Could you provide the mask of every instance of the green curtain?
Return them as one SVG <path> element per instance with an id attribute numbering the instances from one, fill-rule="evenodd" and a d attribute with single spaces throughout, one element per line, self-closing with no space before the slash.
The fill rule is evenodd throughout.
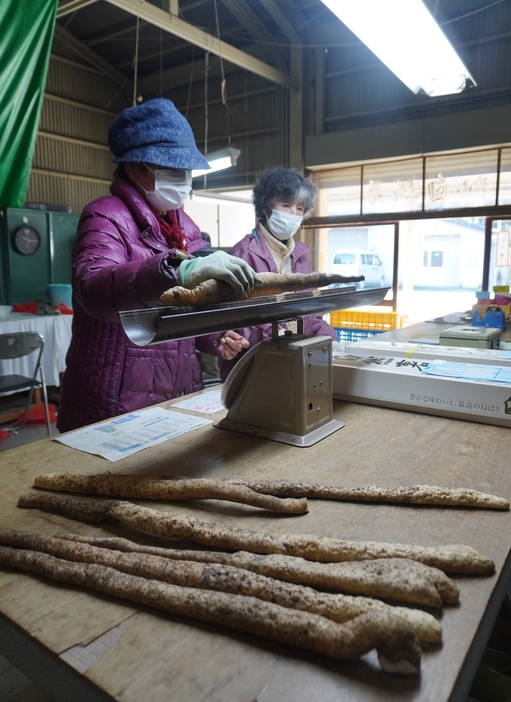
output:
<path id="1" fill-rule="evenodd" d="M 21 207 L 24 203 L 37 134 L 53 37 L 58 0 L 0 0 L 0 207 Z"/>

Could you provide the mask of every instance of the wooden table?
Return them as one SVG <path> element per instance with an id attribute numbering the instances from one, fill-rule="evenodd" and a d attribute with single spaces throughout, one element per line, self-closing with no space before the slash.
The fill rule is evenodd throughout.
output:
<path id="1" fill-rule="evenodd" d="M 444 631 L 442 646 L 424 646 L 421 676 L 402 677 L 381 673 L 374 651 L 355 663 L 339 662 L 294 648 L 156 611 L 0 568 L 0 653 L 61 702 L 108 700 L 164 702 L 328 702 L 349 701 L 378 702 L 464 702 L 511 575 L 511 512 L 310 501 L 310 514 L 298 517 L 275 516 L 253 508 L 211 501 L 152 505 L 175 514 L 191 514 L 228 526 L 315 534 L 348 539 L 433 544 L 468 543 L 494 559 L 497 574 L 490 577 L 459 578 L 461 605 L 439 612 Z M 66 532 L 98 535 L 128 533 L 120 527 L 101 529 L 38 510 L 16 508 L 17 498 L 30 489 L 35 475 L 49 471 L 91 472 L 110 471 L 168 475 L 295 479 L 352 485 L 374 483 L 388 486 L 418 483 L 469 487 L 511 498 L 511 472 L 509 468 L 510 432 L 504 428 L 360 405 L 336 402 L 333 414 L 347 426 L 310 448 L 299 448 L 221 430 L 209 425 L 114 463 L 72 449 L 49 439 L 2 453 L 0 475 L 1 525 L 51 534 Z"/>

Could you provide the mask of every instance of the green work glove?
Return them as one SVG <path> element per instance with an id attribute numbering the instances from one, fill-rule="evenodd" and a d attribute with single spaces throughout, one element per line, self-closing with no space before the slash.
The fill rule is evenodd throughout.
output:
<path id="1" fill-rule="evenodd" d="M 224 281 L 236 290 L 240 292 L 252 290 L 256 280 L 261 281 L 260 277 L 244 260 L 221 251 L 217 251 L 205 257 L 185 260 L 180 263 L 178 270 L 178 277 L 182 286 L 191 289 L 208 279 L 216 279 Z"/>

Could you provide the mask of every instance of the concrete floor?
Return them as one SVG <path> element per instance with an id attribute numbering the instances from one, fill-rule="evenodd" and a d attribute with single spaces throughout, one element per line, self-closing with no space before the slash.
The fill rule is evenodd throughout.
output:
<path id="1" fill-rule="evenodd" d="M 0 423 L 0 429 L 9 431 L 9 436 L 4 438 L 0 431 L 0 451 L 8 450 L 19 446 L 46 438 L 46 424 L 26 424 L 23 428 L 19 429 L 14 427 L 14 421 Z M 23 408 L 26 401 L 26 396 L 23 392 L 17 394 L 0 397 L 0 416 L 7 412 Z M 53 404 L 58 408 L 58 389 L 49 389 L 49 402 Z M 50 425 L 52 437 L 59 433 L 54 422 Z M 8 430 L 14 428 L 15 434 Z"/>
<path id="2" fill-rule="evenodd" d="M 8 450 L 23 445 L 44 439 L 46 438 L 46 425 L 32 424 L 34 425 L 27 425 L 21 429 L 17 430 L 17 434 L 11 434 L 6 438 L 0 441 L 0 451 Z M 54 422 L 51 426 L 51 437 L 59 434 Z M 11 423 L 10 423 L 0 425 L 0 427 L 5 430 L 13 424 Z"/>
<path id="3" fill-rule="evenodd" d="M 0 700 L 3 702 L 54 702 L 53 698 L 50 697 L 4 658 L 0 655 Z"/>

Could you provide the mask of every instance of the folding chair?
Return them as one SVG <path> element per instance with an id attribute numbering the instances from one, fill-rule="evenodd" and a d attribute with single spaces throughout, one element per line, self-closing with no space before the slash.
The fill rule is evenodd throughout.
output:
<path id="1" fill-rule="evenodd" d="M 47 432 L 47 437 L 50 436 L 50 426 L 47 393 L 41 361 L 44 345 L 44 340 L 42 335 L 36 332 L 13 332 L 0 334 L 0 360 L 9 360 L 18 359 L 33 353 L 37 352 L 32 378 L 27 375 L 12 374 L 0 375 L 0 392 L 16 392 L 28 389 L 29 393 L 22 421 L 18 428 L 22 428 L 26 422 L 33 395 L 34 389 L 39 387 L 43 400 Z"/>

